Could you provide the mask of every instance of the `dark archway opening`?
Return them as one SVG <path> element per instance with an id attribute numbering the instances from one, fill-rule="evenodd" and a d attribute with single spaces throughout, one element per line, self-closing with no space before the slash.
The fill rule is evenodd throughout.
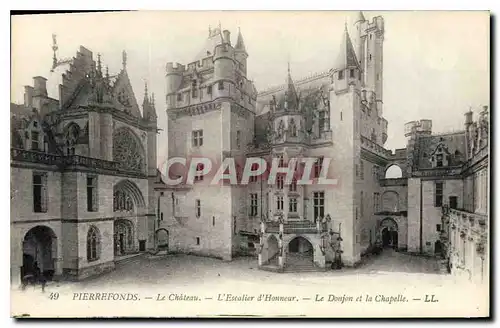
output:
<path id="1" fill-rule="evenodd" d="M 21 277 L 22 281 L 28 280 L 37 281 L 44 280 L 42 281 L 52 280 L 55 272 L 55 259 L 57 256 L 57 239 L 53 230 L 45 226 L 36 226 L 27 232 L 23 240 L 23 264 L 21 268 Z"/>
<path id="2" fill-rule="evenodd" d="M 384 228 L 382 231 L 382 246 L 385 248 L 397 248 L 398 242 L 398 232 L 393 230 L 391 230 L 388 228 Z"/>
<path id="3" fill-rule="evenodd" d="M 292 267 L 297 266 L 308 266 L 312 265 L 314 258 L 314 250 L 313 246 L 306 238 L 302 237 L 296 237 L 290 241 L 288 245 L 288 254 L 286 262 L 287 262 L 287 266 Z"/>

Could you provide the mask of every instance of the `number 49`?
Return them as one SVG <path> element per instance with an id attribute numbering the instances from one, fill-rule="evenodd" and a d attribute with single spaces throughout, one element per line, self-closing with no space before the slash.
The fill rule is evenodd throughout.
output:
<path id="1" fill-rule="evenodd" d="M 59 294 L 58 292 L 52 293 L 52 291 L 49 295 L 49 299 L 52 300 L 57 300 L 59 298 Z"/>

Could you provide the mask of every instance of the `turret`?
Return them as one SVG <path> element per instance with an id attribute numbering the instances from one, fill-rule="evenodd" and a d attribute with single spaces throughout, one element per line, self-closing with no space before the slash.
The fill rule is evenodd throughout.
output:
<path id="1" fill-rule="evenodd" d="M 24 96 L 24 106 L 31 109 L 33 107 L 33 103 L 34 89 L 32 86 L 25 86 L 24 89 L 25 89 Z"/>
<path id="2" fill-rule="evenodd" d="M 147 83 L 145 83 L 145 92 L 143 102 L 143 118 L 151 122 L 156 122 L 157 118 L 157 116 L 154 103 L 154 93 L 150 99 L 148 92 Z"/>
<path id="3" fill-rule="evenodd" d="M 233 47 L 226 43 L 224 43 L 216 46 L 214 50 L 213 62 L 214 64 L 214 76 L 213 74 L 214 86 L 213 91 L 214 97 L 230 97 L 230 89 L 234 87 L 235 81 L 235 66 L 236 64 L 234 59 L 235 51 Z"/>
<path id="4" fill-rule="evenodd" d="M 342 42 L 340 46 L 338 55 L 334 65 L 333 73 L 334 88 L 336 92 L 347 89 L 352 84 L 360 86 L 360 72 L 361 72 L 353 46 L 351 39 L 347 30 L 347 26 L 345 26 Z"/>
<path id="5" fill-rule="evenodd" d="M 33 78 L 34 82 L 34 96 L 41 96 L 46 97 L 47 95 L 47 90 L 46 83 L 47 79 L 45 77 L 37 76 Z"/>
<path id="6" fill-rule="evenodd" d="M 469 126 L 473 123 L 473 113 L 471 109 L 469 109 L 469 111 L 465 113 L 465 130 L 467 131 Z"/>
<path id="7" fill-rule="evenodd" d="M 359 64 L 361 68 L 361 74 L 363 74 L 363 65 L 365 58 L 365 49 L 366 35 L 364 32 L 366 28 L 366 24 L 367 22 L 362 12 L 363 11 L 359 11 L 354 21 L 354 26 L 356 31 L 354 43 L 355 43 L 357 59 Z M 364 82 L 364 78 L 362 75 L 361 81 Z"/>
<path id="8" fill-rule="evenodd" d="M 177 63 L 170 62 L 166 64 L 166 96 L 167 110 L 176 107 L 176 94 L 182 82 L 183 75 L 185 71 L 185 66 Z"/>

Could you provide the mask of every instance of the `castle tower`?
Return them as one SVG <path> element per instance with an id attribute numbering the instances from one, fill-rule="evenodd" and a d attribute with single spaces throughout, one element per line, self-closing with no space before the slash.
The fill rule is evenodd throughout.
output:
<path id="1" fill-rule="evenodd" d="M 371 23 L 365 19 L 361 11 L 354 23 L 357 31 L 356 41 L 358 58 L 363 74 L 363 86 L 369 90 L 374 92 L 376 98 L 378 115 L 382 117 L 383 89 L 383 56 L 384 26 L 384 21 L 383 17 L 379 16 L 373 18 Z"/>
<path id="2" fill-rule="evenodd" d="M 350 85 L 360 86 L 361 68 L 358 62 L 354 48 L 346 26 L 345 27 L 343 37 L 337 58 L 334 64 L 333 73 L 334 88 L 336 92 L 340 92 L 349 88 Z"/>

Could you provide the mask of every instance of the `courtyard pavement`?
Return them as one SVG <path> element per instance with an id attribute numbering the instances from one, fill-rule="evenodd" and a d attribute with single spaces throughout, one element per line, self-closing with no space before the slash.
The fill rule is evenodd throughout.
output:
<path id="1" fill-rule="evenodd" d="M 471 309 L 479 311 L 483 304 L 478 304 L 476 300 L 486 300 L 485 296 L 475 297 L 476 289 L 466 289 L 463 284 L 457 285 L 452 276 L 444 273 L 437 259 L 417 256 L 386 250 L 380 254 L 363 258 L 361 265 L 355 268 L 344 268 L 338 271 L 277 273 L 258 270 L 256 257 L 239 257 L 228 263 L 217 259 L 180 254 L 153 256 L 145 254 L 128 259 L 118 264 L 113 272 L 79 282 L 51 282 L 43 294 L 40 289 L 29 287 L 24 293 L 14 287 L 11 294 L 13 314 L 27 313 L 31 315 L 72 317 L 77 316 L 190 316 L 194 315 L 211 316 L 220 313 L 224 315 L 295 315 L 348 316 L 419 315 L 425 310 L 428 316 L 437 316 L 469 313 Z M 80 302 L 79 298 L 93 293 L 119 293 L 137 296 L 137 302 Z M 234 296 L 257 297 L 270 295 L 296 298 L 295 302 L 260 302 L 240 300 L 228 302 L 222 300 Z M 379 301 L 369 301 L 370 306 L 349 306 L 359 302 L 354 297 L 362 297 L 365 304 L 369 296 Z M 423 302 L 433 296 L 441 303 Z M 456 300 L 471 302 L 473 304 L 458 304 Z M 195 302 L 187 302 L 186 298 L 195 298 Z M 57 293 L 59 298 L 55 301 L 51 297 Z M 451 304 L 443 308 L 443 304 Z"/>

